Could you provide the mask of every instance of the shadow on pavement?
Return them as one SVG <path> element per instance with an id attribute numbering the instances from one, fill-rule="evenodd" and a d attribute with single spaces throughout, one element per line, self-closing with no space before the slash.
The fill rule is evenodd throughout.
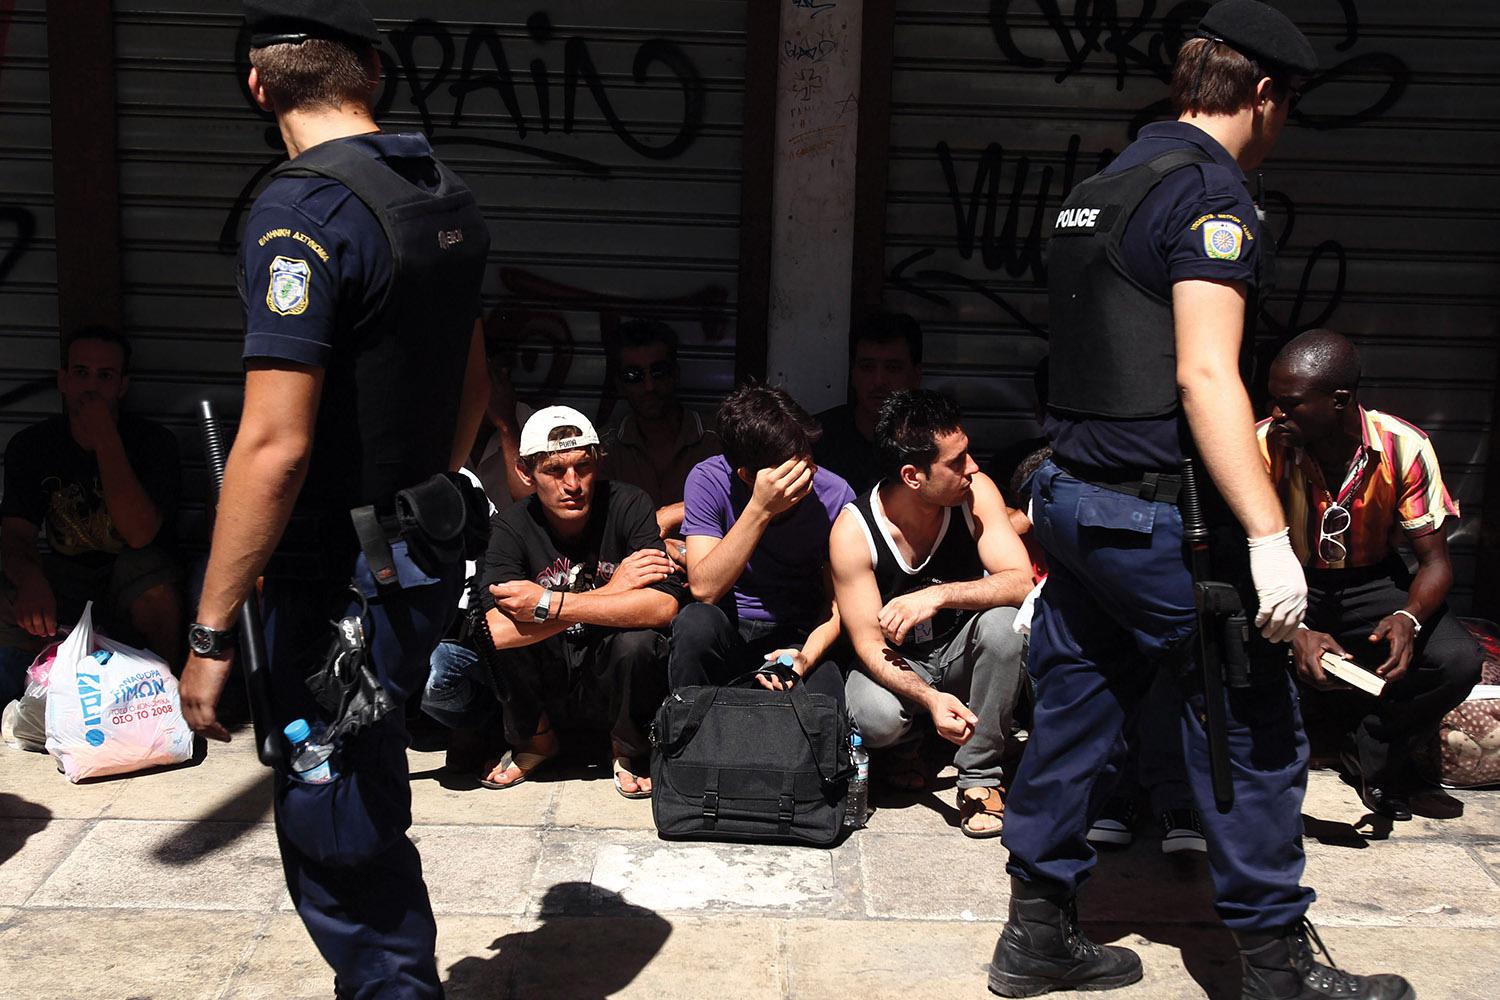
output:
<path id="1" fill-rule="evenodd" d="M 255 829 L 256 824 L 270 812 L 272 771 L 258 767 L 253 779 L 233 790 L 207 811 L 172 835 L 164 838 L 153 850 L 153 857 L 161 863 L 176 866 L 188 865 L 235 842 Z M 240 804 L 246 797 L 262 801 L 263 806 L 258 815 L 250 816 Z"/>
<path id="2" fill-rule="evenodd" d="M 0 817 L 8 821 L 0 826 L 0 866 L 21 851 L 30 837 L 42 831 L 48 824 L 52 816 L 51 811 L 45 807 L 10 793 L 0 792 Z"/>
<path id="3" fill-rule="evenodd" d="M 451 1000 L 472 1000 L 514 997 L 529 1000 L 604 1000 L 624 990 L 658 954 L 673 930 L 671 923 L 650 909 L 630 904 L 616 893 L 587 883 L 565 882 L 551 886 L 542 900 L 539 926 L 529 931 L 520 931 L 497 938 L 489 947 L 495 953 L 491 958 L 466 957 L 451 965 L 444 987 Z"/>
<path id="4" fill-rule="evenodd" d="M 1211 1000 L 1235 1000 L 1239 995 L 1239 960 L 1232 937 L 1219 921 L 1213 906 L 1213 890 L 1206 855 L 1189 851 L 1163 855 L 1157 836 L 1138 836 L 1132 847 L 1101 852 L 1094 874 L 1080 894 L 1080 914 L 1088 934 L 1100 943 L 1117 943 L 1128 946 L 1133 935 L 1178 949 L 1184 969 Z"/>
<path id="5" fill-rule="evenodd" d="M 1183 967 L 1210 1000 L 1237 1000 L 1240 996 L 1240 962 L 1232 935 L 1221 924 L 1156 924 L 1096 923 L 1084 922 L 1085 933 L 1098 942 L 1119 944 L 1130 948 L 1132 938 L 1138 937 L 1177 949 L 1181 956 Z"/>

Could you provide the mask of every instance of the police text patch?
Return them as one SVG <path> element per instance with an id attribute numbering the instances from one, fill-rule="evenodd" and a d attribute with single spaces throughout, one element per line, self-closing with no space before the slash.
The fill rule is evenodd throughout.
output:
<path id="1" fill-rule="evenodd" d="M 1079 207 L 1075 208 L 1066 208 L 1060 211 L 1055 224 L 1055 229 L 1075 229 L 1092 228 L 1096 225 L 1101 210 L 1097 208 Z"/>
<path id="2" fill-rule="evenodd" d="M 278 255 L 272 261 L 269 268 L 270 274 L 266 298 L 267 307 L 279 315 L 297 315 L 306 311 L 310 300 L 310 267 L 305 260 L 290 258 Z"/>

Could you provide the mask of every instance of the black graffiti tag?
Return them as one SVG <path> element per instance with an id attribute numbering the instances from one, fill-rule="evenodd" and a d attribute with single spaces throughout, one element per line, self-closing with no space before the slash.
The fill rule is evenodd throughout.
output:
<path id="1" fill-rule="evenodd" d="M 637 86 L 659 88 L 663 80 L 682 94 L 675 130 L 663 141 L 649 141 L 618 113 L 610 84 L 598 69 L 587 39 L 575 35 L 562 39 L 561 115 L 554 112 L 558 74 L 540 57 L 532 59 L 522 72 L 512 70 L 505 39 L 493 25 L 476 25 L 460 29 L 428 18 L 418 18 L 387 34 L 393 54 L 380 50 L 383 82 L 375 107 L 377 118 L 390 110 L 400 95 L 414 108 L 433 146 L 495 149 L 522 154 L 591 176 L 609 176 L 609 165 L 541 145 L 537 139 L 557 131 L 572 135 L 578 123 L 580 90 L 586 90 L 611 133 L 632 152 L 652 160 L 668 160 L 681 155 L 694 143 L 702 128 L 706 86 L 692 61 L 678 44 L 658 37 L 640 42 L 632 60 L 631 77 Z M 286 156 L 277 127 L 268 124 L 263 138 L 275 156 L 260 166 L 241 188 L 220 230 L 218 245 L 221 252 L 235 252 L 239 222 L 261 182 Z M 495 95 L 504 111 L 502 121 L 514 134 L 514 140 L 496 137 L 492 118 L 484 135 L 474 131 L 481 115 L 472 110 L 486 92 Z M 248 31 L 241 31 L 236 64 L 238 83 L 249 108 L 269 122 L 271 116 L 256 105 L 244 83 L 248 72 Z M 538 11 L 526 20 L 526 33 L 535 44 L 548 47 L 558 41 L 548 14 Z M 534 118 L 523 112 L 519 88 L 529 87 L 537 105 Z M 453 102 L 446 114 L 433 105 L 443 95 Z"/>

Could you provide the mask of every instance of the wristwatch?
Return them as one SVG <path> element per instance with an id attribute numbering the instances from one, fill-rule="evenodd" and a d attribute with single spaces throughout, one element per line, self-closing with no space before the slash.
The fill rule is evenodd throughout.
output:
<path id="1" fill-rule="evenodd" d="M 198 656 L 208 658 L 223 658 L 236 644 L 238 631 L 237 627 L 220 630 L 195 622 L 188 628 L 188 644 L 192 653 Z"/>
<path id="2" fill-rule="evenodd" d="M 538 602 L 533 611 L 532 617 L 535 622 L 540 623 L 544 623 L 548 619 L 553 592 L 548 589 L 544 589 L 541 594 Z"/>

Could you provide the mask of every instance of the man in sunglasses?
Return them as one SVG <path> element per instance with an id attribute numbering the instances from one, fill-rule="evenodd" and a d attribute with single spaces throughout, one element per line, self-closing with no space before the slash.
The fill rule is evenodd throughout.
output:
<path id="1" fill-rule="evenodd" d="M 722 446 L 709 420 L 681 403 L 677 394 L 679 376 L 676 333 L 665 323 L 654 320 L 632 320 L 621 324 L 609 347 L 617 388 L 630 410 L 611 432 L 602 471 L 606 478 L 631 484 L 645 491 L 656 505 L 658 526 L 664 539 L 677 536 L 682 522 L 684 485 L 689 472 L 697 463 L 722 452 Z M 669 553 L 680 560 L 680 543 L 667 545 Z"/>
<path id="2" fill-rule="evenodd" d="M 1412 818 L 1409 794 L 1417 782 L 1410 763 L 1417 743 L 1431 737 L 1443 716 L 1464 700 L 1480 676 L 1482 654 L 1476 642 L 1449 612 L 1444 601 L 1454 578 L 1444 523 L 1460 513 L 1445 487 L 1433 447 L 1425 433 L 1397 417 L 1358 405 L 1360 358 L 1352 342 L 1328 330 L 1313 330 L 1294 338 L 1277 356 L 1269 373 L 1270 417 L 1257 427 L 1261 448 L 1292 526 L 1291 540 L 1309 582 L 1309 611 L 1293 643 L 1295 667 L 1303 680 L 1319 689 L 1334 686 L 1319 663 L 1325 650 L 1372 668 L 1388 685 L 1359 722 L 1343 758 L 1369 810 L 1397 821 Z M 1416 573 L 1411 575 L 1391 539 L 1399 527 L 1419 561 Z"/>

